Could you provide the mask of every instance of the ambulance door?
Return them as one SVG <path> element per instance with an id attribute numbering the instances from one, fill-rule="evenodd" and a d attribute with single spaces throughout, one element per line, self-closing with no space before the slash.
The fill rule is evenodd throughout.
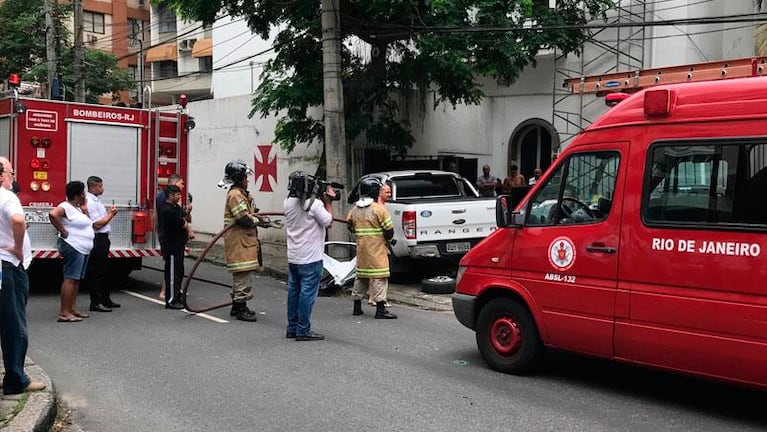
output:
<path id="1" fill-rule="evenodd" d="M 547 343 L 553 346 L 603 356 L 613 356 L 613 330 L 620 232 L 622 188 L 629 143 L 622 143 L 592 144 L 582 151 L 570 154 L 561 160 L 525 205 L 526 217 L 525 226 L 518 230 L 513 252 L 513 278 L 524 285 L 533 297 L 542 313 L 543 323 L 548 339 Z"/>

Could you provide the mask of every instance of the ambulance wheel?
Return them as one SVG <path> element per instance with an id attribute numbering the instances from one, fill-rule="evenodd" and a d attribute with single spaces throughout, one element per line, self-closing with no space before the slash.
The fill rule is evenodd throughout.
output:
<path id="1" fill-rule="evenodd" d="M 476 337 L 478 348 L 483 358 L 492 369 L 505 373 L 516 374 L 524 374 L 530 372 L 536 367 L 543 352 L 543 346 L 534 321 L 528 309 L 517 301 L 509 298 L 497 298 L 492 300 L 481 309 L 477 322 Z"/>
<path id="2" fill-rule="evenodd" d="M 455 285 L 456 283 L 454 278 L 447 276 L 435 276 L 421 280 L 421 291 L 430 294 L 450 294 L 455 292 Z"/>

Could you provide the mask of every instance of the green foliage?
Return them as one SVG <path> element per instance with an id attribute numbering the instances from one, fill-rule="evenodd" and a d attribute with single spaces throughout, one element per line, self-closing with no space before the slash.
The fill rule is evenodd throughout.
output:
<path id="1" fill-rule="evenodd" d="M 0 77 L 6 77 L 11 73 L 21 73 L 23 78 L 45 83 L 47 79 L 45 18 L 43 6 L 44 0 L 6 0 L 0 6 L 0 59 Z M 86 101 L 96 103 L 101 94 L 129 89 L 134 85 L 129 72 L 118 68 L 116 56 L 97 50 L 85 49 L 85 60 Z M 70 34 L 63 23 L 68 19 L 71 5 L 58 5 L 56 11 L 54 20 L 60 40 L 60 51 L 59 72 L 65 87 L 65 93 L 69 100 L 73 94 L 73 56 L 70 41 Z"/>
<path id="2" fill-rule="evenodd" d="M 342 38 L 346 43 L 342 51 L 344 96 L 347 138 L 349 142 L 363 136 L 370 142 L 383 144 L 400 153 L 405 153 L 414 141 L 404 101 L 434 91 L 433 108 L 445 102 L 452 104 L 479 104 L 484 96 L 478 77 L 488 75 L 504 86 L 512 84 L 527 65 L 535 65 L 535 56 L 540 49 L 556 48 L 562 53 L 577 53 L 589 34 L 581 26 L 615 6 L 615 0 L 558 0 L 556 10 L 540 5 L 545 2 L 529 0 L 339 0 Z M 155 2 L 178 10 L 183 17 L 211 23 L 220 15 L 244 16 L 253 31 L 266 38 L 271 30 L 278 32 L 274 44 L 276 57 L 265 66 L 261 82 L 254 96 L 251 115 L 280 115 L 275 140 L 289 152 L 297 145 L 323 139 L 324 130 L 320 119 L 313 118 L 311 108 L 322 105 L 321 13 L 319 0 L 270 0 L 256 1 L 224 0 L 153 0 Z M 372 44 L 371 60 L 366 62 L 349 49 L 349 42 L 356 39 Z M 531 22 L 541 27 L 530 30 Z"/>

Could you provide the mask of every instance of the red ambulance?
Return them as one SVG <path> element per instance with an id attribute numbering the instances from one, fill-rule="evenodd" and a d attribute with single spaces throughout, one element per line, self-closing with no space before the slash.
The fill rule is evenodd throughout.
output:
<path id="1" fill-rule="evenodd" d="M 552 348 L 767 388 L 767 77 L 759 77 L 652 87 L 636 93 L 619 103 L 575 139 L 519 203 L 507 196 L 497 199 L 497 229 L 462 259 L 453 302 L 456 319 L 475 332 L 479 351 L 491 368 L 508 373 L 524 373 L 535 367 L 545 349 Z"/>

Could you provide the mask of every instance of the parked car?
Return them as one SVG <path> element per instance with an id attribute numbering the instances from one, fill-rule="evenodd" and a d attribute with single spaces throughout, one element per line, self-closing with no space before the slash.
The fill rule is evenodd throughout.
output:
<path id="1" fill-rule="evenodd" d="M 410 170 L 373 173 L 363 176 L 360 180 L 371 176 L 391 186 L 392 196 L 385 206 L 391 214 L 395 229 L 394 237 L 396 241 L 392 248 L 395 263 L 394 270 L 402 268 L 402 260 L 406 258 L 422 260 L 448 259 L 456 262 L 473 246 L 483 239 L 496 228 L 495 219 L 495 197 L 483 198 L 468 180 L 455 173 L 443 171 L 426 171 Z M 359 180 L 349 193 L 349 204 L 353 203 L 359 199 L 358 189 Z"/>

